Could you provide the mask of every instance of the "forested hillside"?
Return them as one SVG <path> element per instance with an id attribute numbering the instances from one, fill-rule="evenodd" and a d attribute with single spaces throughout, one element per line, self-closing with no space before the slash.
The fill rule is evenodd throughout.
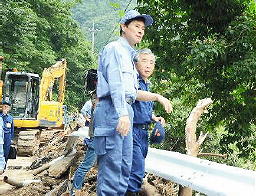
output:
<path id="1" fill-rule="evenodd" d="M 210 97 L 214 102 L 209 111 L 200 121 L 197 131 L 210 132 L 201 151 L 214 153 L 229 154 L 226 160 L 218 159 L 218 161 L 245 168 L 256 169 L 256 48 L 256 8 L 254 0 L 160 0 L 138 0 L 139 11 L 154 16 L 154 24 L 146 30 L 146 35 L 143 42 L 137 47 L 149 47 L 158 57 L 154 76 L 151 80 L 153 84 L 152 90 L 161 94 L 171 99 L 174 106 L 174 112 L 169 115 L 165 114 L 161 106 L 156 105 L 156 114 L 164 116 L 168 123 L 165 144 L 156 147 L 185 153 L 184 132 L 187 117 L 199 99 Z M 115 38 L 119 31 L 118 22 L 124 10 L 136 7 L 136 1 L 126 0 L 119 1 L 113 0 L 83 0 L 69 1 L 53 0 L 49 1 L 41 0 L 34 1 L 30 0 L 23 1 L 7 0 L 2 0 L 0 4 L 1 21 L 0 26 L 0 55 L 5 56 L 4 67 L 5 72 L 8 68 L 16 68 L 41 74 L 43 68 L 48 67 L 61 58 L 66 58 L 68 63 L 67 89 L 66 104 L 80 108 L 84 102 L 83 95 L 83 73 L 89 68 L 97 66 L 97 52 L 107 43 Z M 95 50 L 92 54 L 92 29 L 93 21 L 95 26 Z"/>
<path id="2" fill-rule="evenodd" d="M 81 3 L 77 4 L 72 10 L 75 20 L 78 21 L 84 34 L 86 35 L 87 40 L 92 42 L 93 24 L 94 22 L 95 44 L 95 48 L 96 52 L 101 50 L 108 42 L 116 38 L 119 34 L 119 27 L 118 23 L 121 17 L 125 10 L 133 9 L 136 5 L 136 0 L 82 0 Z"/>
<path id="3" fill-rule="evenodd" d="M 152 15 L 155 21 L 154 25 L 150 27 L 146 35 L 147 45 L 157 54 L 158 58 L 156 69 L 157 69 L 154 80 L 154 90 L 162 93 L 173 100 L 174 106 L 174 115 L 165 116 L 172 125 L 169 130 L 170 137 L 165 143 L 165 149 L 173 149 L 183 140 L 185 123 L 189 113 L 199 99 L 210 97 L 213 99 L 214 103 L 208 115 L 204 115 L 203 119 L 198 128 L 198 134 L 201 131 L 210 133 L 203 151 L 208 152 L 228 154 L 228 163 L 234 165 L 252 169 L 256 169 L 256 128 L 255 124 L 256 116 L 256 27 L 256 12 L 255 1 L 249 0 L 238 1 L 236 0 L 212 0 L 208 1 L 198 0 L 182 0 L 176 1 L 164 0 L 160 1 L 138 0 L 140 7 L 139 11 L 148 13 Z"/>
<path id="4" fill-rule="evenodd" d="M 78 24 L 72 17 L 71 9 L 75 4 L 69 1 L 65 2 L 58 0 L 53 0 L 49 1 L 41 0 L 34 1 L 30 0 L 23 1 L 7 0 L 3 0 L 0 4 L 0 12 L 1 16 L 0 29 L 0 55 L 5 57 L 3 68 L 5 70 L 16 67 L 19 70 L 23 70 L 41 74 L 43 69 L 50 66 L 60 59 L 63 58 L 67 59 L 68 65 L 67 81 L 66 82 L 67 86 L 66 90 L 65 102 L 70 106 L 77 106 L 81 107 L 84 101 L 85 100 L 80 98 L 83 97 L 83 89 L 84 81 L 83 76 L 86 69 L 96 66 L 96 58 L 91 52 L 91 46 L 82 33 Z"/>

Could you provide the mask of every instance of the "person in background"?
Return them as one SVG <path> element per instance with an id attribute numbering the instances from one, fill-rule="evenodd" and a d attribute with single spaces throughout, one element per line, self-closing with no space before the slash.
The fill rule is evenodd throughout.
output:
<path id="1" fill-rule="evenodd" d="M 86 153 L 85 153 L 83 161 L 80 164 L 76 170 L 74 174 L 73 183 L 73 188 L 71 192 L 71 196 L 76 195 L 76 196 L 81 194 L 81 190 L 83 186 L 84 180 L 84 178 L 88 171 L 92 168 L 96 161 L 97 157 L 95 153 L 93 137 L 89 138 L 85 138 L 84 141 L 84 142 L 87 147 Z M 92 107 L 96 106 L 95 105 L 95 100 L 90 100 L 86 102 L 81 111 L 86 120 L 86 126 L 89 126 L 91 122 L 92 112 Z"/>
<path id="2" fill-rule="evenodd" d="M 4 172 L 6 163 L 5 164 L 4 152 L 3 148 L 4 142 L 4 135 L 3 124 L 3 120 L 1 116 L 0 118 L 0 175 L 4 173 L 2 172 Z"/>
<path id="3" fill-rule="evenodd" d="M 83 107 L 82 106 L 81 112 L 86 121 L 85 126 L 89 126 L 91 119 L 92 113 L 91 115 L 92 109 L 92 101 L 91 99 L 87 101 L 86 102 Z"/>
<path id="4" fill-rule="evenodd" d="M 83 186 L 84 182 L 84 178 L 89 170 L 92 168 L 96 161 L 97 157 L 95 153 L 94 147 L 93 130 L 93 116 L 94 110 L 97 100 L 96 96 L 97 74 L 96 70 L 92 69 L 87 71 L 86 78 L 85 76 L 86 80 L 85 88 L 90 94 L 91 99 L 86 102 L 82 108 L 81 111 L 82 114 L 85 119 L 85 126 L 89 126 L 89 134 L 90 138 L 86 138 L 84 139 L 84 143 L 87 147 L 87 151 L 86 152 L 83 160 L 80 164 L 75 172 L 72 185 L 71 192 L 71 196 L 75 195 L 77 196 L 81 195 L 81 190 Z"/>
<path id="5" fill-rule="evenodd" d="M 132 135 L 133 110 L 131 105 L 135 100 L 150 101 L 159 101 L 164 107 L 167 112 L 171 112 L 172 108 L 170 101 L 159 94 L 152 93 L 145 91 L 138 90 L 137 77 L 133 59 L 134 55 L 136 54 L 135 45 L 141 42 L 144 35 L 145 28 L 153 23 L 152 17 L 148 15 L 142 14 L 134 10 L 129 10 L 120 21 L 120 38 L 106 45 L 100 55 L 99 60 L 98 74 L 97 95 L 99 101 L 96 105 L 94 116 L 94 133 L 95 151 L 97 155 L 98 163 L 97 196 L 124 196 L 127 190 L 129 177 L 131 169 L 132 161 L 133 142 Z"/>
<path id="6" fill-rule="evenodd" d="M 3 121 L 4 139 L 4 147 L 3 145 L 4 151 L 4 155 L 6 164 L 7 164 L 9 153 L 13 137 L 14 137 L 14 127 L 13 118 L 9 113 L 9 112 L 11 108 L 11 103 L 7 101 L 3 101 L 2 104 L 2 113 L 0 115 L 2 117 Z"/>
<path id="7" fill-rule="evenodd" d="M 137 195 L 140 191 L 143 180 L 145 173 L 145 159 L 147 155 L 148 149 L 148 130 L 149 126 L 152 121 L 158 121 L 164 124 L 165 122 L 164 118 L 160 117 L 156 117 L 153 113 L 153 102 L 149 101 L 145 102 L 146 101 L 136 101 L 132 106 L 134 111 L 133 126 L 133 157 L 131 173 L 129 179 L 128 188 L 126 194 L 127 196 L 132 195 Z M 150 49 L 143 49 L 139 50 L 134 59 L 135 64 L 138 72 L 139 90 L 150 91 L 150 83 L 149 78 L 152 74 L 154 70 L 155 66 L 155 56 Z"/>

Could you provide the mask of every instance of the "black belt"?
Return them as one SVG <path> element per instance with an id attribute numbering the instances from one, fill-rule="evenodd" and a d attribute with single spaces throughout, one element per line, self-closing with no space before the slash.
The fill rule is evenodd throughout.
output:
<path id="1" fill-rule="evenodd" d="M 131 97 L 125 97 L 125 101 L 130 105 L 132 105 L 134 103 L 134 99 Z M 111 99 L 111 96 L 107 96 L 99 98 L 99 101 L 106 99 Z"/>
<path id="2" fill-rule="evenodd" d="M 149 124 L 133 124 L 133 127 L 140 128 L 141 129 L 148 130 L 149 126 Z"/>

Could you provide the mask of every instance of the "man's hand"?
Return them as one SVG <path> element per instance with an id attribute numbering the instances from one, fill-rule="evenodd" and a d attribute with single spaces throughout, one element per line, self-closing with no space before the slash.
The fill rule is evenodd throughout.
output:
<path id="1" fill-rule="evenodd" d="M 162 117 L 157 117 L 153 115 L 152 117 L 152 121 L 153 120 L 156 122 L 160 122 L 162 126 L 165 126 L 165 119 Z"/>
<path id="2" fill-rule="evenodd" d="M 136 100 L 141 101 L 157 101 L 161 104 L 162 104 L 167 113 L 173 112 L 171 111 L 173 110 L 172 107 L 171 102 L 166 98 L 158 94 L 149 92 L 147 91 L 138 90 L 137 93 L 137 95 Z"/>
<path id="3" fill-rule="evenodd" d="M 121 118 L 120 116 L 118 123 L 117 128 L 116 128 L 119 133 L 123 136 L 127 136 L 130 129 L 130 123 L 129 116 L 122 116 Z"/>
<path id="4" fill-rule="evenodd" d="M 169 113 L 173 111 L 171 102 L 166 98 L 160 95 L 157 96 L 157 101 L 161 104 L 162 104 L 167 113 Z"/>

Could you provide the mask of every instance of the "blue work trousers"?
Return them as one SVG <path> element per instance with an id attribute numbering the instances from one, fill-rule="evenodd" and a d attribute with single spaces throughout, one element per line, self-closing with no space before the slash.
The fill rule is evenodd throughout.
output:
<path id="1" fill-rule="evenodd" d="M 81 189 L 83 185 L 84 181 L 84 178 L 87 173 L 92 167 L 96 161 L 97 156 L 94 149 L 93 142 L 89 143 L 87 143 L 87 150 L 84 157 L 83 161 L 80 164 L 75 172 L 73 180 L 73 187 L 76 189 Z"/>
<path id="2" fill-rule="evenodd" d="M 4 152 L 5 162 L 7 163 L 10 150 L 12 136 L 11 133 L 4 133 L 4 146 L 3 144 Z"/>
<path id="3" fill-rule="evenodd" d="M 118 118 L 114 108 L 110 100 L 104 100 L 99 102 L 96 107 L 95 112 L 95 133 L 94 131 L 95 150 L 97 155 L 98 163 L 97 196 L 123 196 L 127 190 L 129 177 L 131 169 L 132 161 L 132 151 L 133 147 L 132 142 L 132 125 L 131 123 L 131 128 L 127 136 L 122 136 L 116 131 L 116 127 L 118 122 Z M 131 122 L 132 123 L 133 115 L 133 111 L 131 106 L 127 103 L 127 109 L 129 113 L 129 117 Z"/>
<path id="4" fill-rule="evenodd" d="M 135 192 L 139 192 L 141 189 L 141 187 L 145 173 L 145 159 L 147 155 L 148 151 L 148 131 L 149 130 L 136 127 L 133 127 L 133 156 L 132 167 L 128 185 L 128 191 Z"/>
<path id="5" fill-rule="evenodd" d="M 4 170 L 5 168 L 6 163 L 5 165 L 4 151 L 3 148 L 3 144 L 0 144 L 0 170 Z"/>

